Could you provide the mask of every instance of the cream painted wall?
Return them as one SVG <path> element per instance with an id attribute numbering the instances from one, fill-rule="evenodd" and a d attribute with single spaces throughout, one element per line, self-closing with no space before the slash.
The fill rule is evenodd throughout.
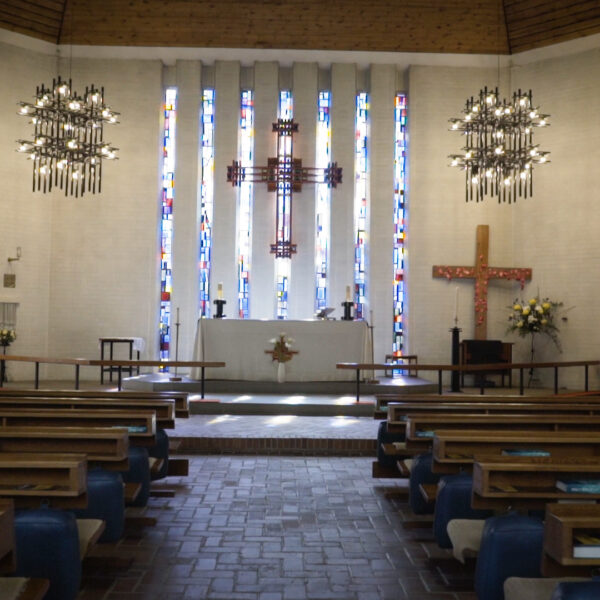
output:
<path id="1" fill-rule="evenodd" d="M 406 276 L 408 289 L 407 352 L 418 354 L 421 362 L 441 363 L 450 361 L 450 333 L 454 310 L 455 288 L 459 288 L 459 321 L 464 339 L 473 335 L 473 283 L 433 280 L 431 270 L 433 264 L 470 265 L 475 261 L 475 229 L 478 224 L 490 224 L 490 265 L 533 267 L 535 278 L 524 294 L 539 289 L 573 307 L 561 329 L 565 358 L 596 358 L 599 339 L 596 274 L 600 265 L 598 220 L 593 210 L 598 181 L 595 160 L 600 133 L 598 49 L 501 70 L 501 92 L 507 96 L 508 84 L 532 87 L 544 111 L 552 114 L 552 126 L 537 138 L 551 153 L 552 165 L 536 169 L 534 198 L 509 207 L 488 199 L 480 204 L 464 202 L 464 174 L 447 167 L 447 156 L 461 146 L 460 136 L 448 131 L 448 119 L 459 114 L 467 97 L 498 81 L 496 68 L 413 65 L 408 72 L 409 116 L 409 156 Z M 90 58 L 73 60 L 72 75 L 77 88 L 91 82 L 104 84 L 109 103 L 122 113 L 120 126 L 107 128 L 106 137 L 120 149 L 120 160 L 105 167 L 102 194 L 81 199 L 30 193 L 30 164 L 15 152 L 15 139 L 29 135 L 24 120 L 6 109 L 0 116 L 1 143 L 5 159 L 0 165 L 5 192 L 0 198 L 4 216 L 0 222 L 0 263 L 20 245 L 24 256 L 15 266 L 18 288 L 0 293 L 20 301 L 19 334 L 14 353 L 97 357 L 97 338 L 104 335 L 139 335 L 147 339 L 146 357 L 156 357 L 158 306 L 158 211 L 163 75 L 160 60 Z M 9 107 L 31 95 L 36 84 L 50 81 L 57 61 L 52 56 L 0 43 L 0 82 L 0 100 Z M 217 87 L 230 99 L 226 111 L 217 103 L 217 141 L 227 140 L 228 148 L 219 149 L 215 203 L 223 202 L 220 192 L 233 199 L 232 189 L 220 179 L 225 165 L 233 160 L 239 101 L 234 101 L 239 84 L 237 64 L 230 74 L 224 61 L 217 69 Z M 490 284 L 488 337 L 505 339 L 506 307 L 519 292 L 515 283 L 501 282 Z M 349 220 L 335 221 L 331 276 L 338 297 L 347 283 L 352 247 L 340 243 L 341 229 L 349 227 Z M 194 230 L 195 153 L 178 157 L 186 201 L 182 224 Z M 388 285 L 384 243 L 379 239 L 370 286 L 379 293 Z M 235 276 L 224 272 L 225 265 L 236 266 L 231 250 L 215 262 L 216 281 L 225 280 L 229 314 L 236 305 L 229 290 Z M 388 202 L 383 179 L 372 188 L 379 234 L 385 227 Z M 355 90 L 353 67 L 333 65 L 334 90 Z M 392 333 L 384 330 L 386 314 L 374 314 L 384 342 L 376 340 L 375 360 L 382 360 Z M 399 62 L 375 68 L 378 89 L 389 87 L 386 72 L 406 75 Z M 253 264 L 265 283 L 270 279 L 269 254 L 253 252 Z M 388 159 L 381 148 L 372 156 L 382 179 L 393 164 L 393 147 Z M 271 156 L 271 133 L 257 130 L 257 157 Z M 333 118 L 333 161 L 349 142 L 348 132 L 338 132 Z M 186 305 L 186 319 L 192 305 L 188 281 L 173 293 Z M 371 117 L 385 130 L 385 101 L 376 101 Z M 274 63 L 258 63 L 255 68 L 275 87 Z M 344 164 L 344 182 L 333 198 L 352 185 L 353 164 Z M 10 365 L 12 378 L 31 378 L 30 367 Z M 200 65 L 188 64 L 194 72 L 185 75 L 189 90 L 196 86 Z M 527 358 L 527 343 L 515 337 L 515 358 Z M 350 101 L 333 96 L 334 118 L 342 106 L 348 113 Z M 46 377 L 72 377 L 71 369 L 51 368 Z M 560 358 L 554 349 L 540 345 L 539 358 Z M 578 375 L 569 372 L 560 383 L 578 385 Z M 194 103 L 187 112 L 187 127 L 195 127 Z M 190 277 L 190 258 L 178 271 L 186 278 Z M 388 300 L 373 303 L 379 312 L 388 312 Z M 195 132 L 187 130 L 187 147 L 194 147 Z M 337 75 L 347 72 L 352 81 L 342 86 Z M 95 370 L 84 370 L 82 378 L 97 378 Z M 591 372 L 591 385 L 599 385 L 598 371 Z M 230 235 L 215 230 L 216 242 Z M 340 317 L 340 298 L 331 298 Z M 257 295 L 253 292 L 253 314 L 257 314 Z M 268 124 L 271 118 L 265 113 L 260 122 Z M 190 331 L 183 346 L 189 351 Z M 216 225 L 225 223 L 217 214 Z M 265 236 L 273 227 L 266 223 Z M 227 126 L 219 132 L 219 121 Z"/>

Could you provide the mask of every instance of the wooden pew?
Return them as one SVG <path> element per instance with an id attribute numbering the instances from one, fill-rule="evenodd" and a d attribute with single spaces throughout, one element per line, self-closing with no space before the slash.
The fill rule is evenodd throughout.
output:
<path id="1" fill-rule="evenodd" d="M 128 434 L 124 429 L 60 427 L 0 427 L 0 453 L 59 453 L 64 454 L 68 453 L 83 454 L 87 456 L 89 464 L 98 465 L 107 470 L 124 471 L 128 469 L 128 455 L 129 441 Z"/>
<path id="2" fill-rule="evenodd" d="M 4 408 L 0 406 L 0 426 L 10 427 L 14 426 L 43 427 L 61 426 L 74 427 L 120 427 L 128 430 L 130 443 L 136 445 L 151 446 L 155 443 L 156 425 L 156 417 L 153 411 L 101 410 L 80 410 L 64 409 L 38 410 L 26 408 L 19 409 L 10 407 Z"/>
<path id="3" fill-rule="evenodd" d="M 582 504 L 560 504 L 548 503 L 546 507 L 542 564 L 542 574 L 547 577 L 589 577 L 592 570 L 600 566 L 600 558 L 579 558 L 574 556 L 574 549 L 577 543 L 576 535 L 583 533 L 594 533 L 595 537 L 600 529 L 600 505 L 588 503 Z"/>
<path id="4" fill-rule="evenodd" d="M 5 575 L 12 573 L 16 568 L 16 559 L 14 525 L 14 508 L 12 500 L 0 499 L 0 574 Z M 14 598 L 20 600 L 41 600 L 48 590 L 49 584 L 48 579 L 28 578 L 18 578 L 12 577 L 8 578 L 0 577 L 0 589 L 6 590 L 10 585 Z"/>
<path id="5" fill-rule="evenodd" d="M 85 508 L 87 504 L 86 482 L 87 468 L 87 460 L 86 455 L 46 453 L 38 455 L 26 453 L 20 454 L 0 453 L 0 497 L 13 499 L 16 507 L 38 507 L 42 500 L 54 507 L 63 508 Z"/>
<path id="6" fill-rule="evenodd" d="M 436 430 L 433 442 L 433 472 L 444 473 L 456 473 L 460 471 L 470 471 L 476 456 L 499 456 L 511 452 L 547 452 L 554 458 L 581 457 L 600 457 L 600 431 L 593 428 L 588 432 L 516 430 L 502 431 L 493 430 L 482 432 L 475 430 Z"/>
<path id="7" fill-rule="evenodd" d="M 156 415 L 156 424 L 165 429 L 175 429 L 175 413 L 174 404 L 168 401 L 139 399 L 133 400 L 124 400 L 81 398 L 46 398 L 12 397 L 4 394 L 0 399 L 0 409 L 8 407 L 39 409 L 44 410 L 58 408 L 81 410 L 82 409 L 121 410 L 134 411 L 154 411 Z"/>
<path id="8" fill-rule="evenodd" d="M 16 398 L 16 397 L 39 398 L 70 398 L 93 399 L 126 400 L 157 400 L 174 402 L 176 415 L 177 418 L 189 418 L 189 413 L 188 392 L 140 392 L 136 391 L 80 390 L 75 391 L 71 390 L 34 390 L 12 389 L 0 388 L 0 398 L 4 396 Z"/>
<path id="9" fill-rule="evenodd" d="M 473 488 L 472 507 L 477 508 L 487 508 L 499 511 L 503 511 L 510 507 L 520 509 L 543 509 L 547 503 L 565 499 L 592 502 L 600 501 L 600 493 L 569 493 L 556 488 L 556 482 L 561 479 L 600 479 L 600 461 L 596 458 L 574 457 L 561 458 L 547 457 L 505 457 L 501 456 L 489 457 L 479 456 L 473 466 Z"/>
<path id="10" fill-rule="evenodd" d="M 453 430 L 468 429 L 480 431 L 491 430 L 524 430 L 587 432 L 600 429 L 600 415 L 544 414 L 531 413 L 525 414 L 471 414 L 457 415 L 433 413 L 429 414 L 414 414 L 409 416 L 406 422 L 406 432 L 407 448 L 412 448 L 416 450 L 427 449 L 431 446 L 436 429 Z"/>

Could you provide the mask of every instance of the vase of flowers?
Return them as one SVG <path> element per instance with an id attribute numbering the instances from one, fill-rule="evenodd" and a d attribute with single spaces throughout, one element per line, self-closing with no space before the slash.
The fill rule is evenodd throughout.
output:
<path id="1" fill-rule="evenodd" d="M 10 345 L 16 338 L 16 334 L 14 330 L 2 329 L 0 332 L 0 344 L 3 348 L 4 354 L 6 353 L 6 347 Z"/>
<path id="2" fill-rule="evenodd" d="M 530 361 L 534 362 L 536 335 L 547 335 L 561 353 L 562 349 L 558 335 L 559 330 L 555 323 L 558 309 L 563 306 L 563 302 L 558 302 L 545 298 L 541 299 L 537 296 L 525 301 L 516 298 L 510 308 L 508 332 L 515 332 L 522 337 L 530 336 Z M 530 369 L 530 384 L 533 377 L 533 369 Z"/>
<path id="3" fill-rule="evenodd" d="M 297 351 L 291 350 L 291 346 L 294 341 L 293 339 L 288 337 L 285 333 L 280 333 L 278 337 L 270 340 L 270 343 L 274 345 L 272 350 L 265 350 L 265 353 L 271 354 L 273 362 L 277 362 L 277 381 L 282 384 L 285 380 L 285 363 L 291 360 L 294 354 L 297 354 Z"/>

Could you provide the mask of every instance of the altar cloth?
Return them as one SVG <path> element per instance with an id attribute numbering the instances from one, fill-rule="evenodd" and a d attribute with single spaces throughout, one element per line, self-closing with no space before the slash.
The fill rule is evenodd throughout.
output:
<path id="1" fill-rule="evenodd" d="M 266 350 L 271 351 L 274 345 L 271 341 L 282 333 L 294 340 L 290 349 L 296 351 L 291 360 L 285 363 L 285 381 L 338 381 L 353 380 L 356 376 L 354 371 L 336 369 L 336 362 L 355 362 L 362 363 L 371 361 L 371 350 L 368 327 L 365 321 L 307 320 L 303 321 L 281 320 L 200 319 L 197 328 L 193 361 L 224 361 L 227 367 L 216 369 L 206 369 L 206 379 L 220 379 L 266 381 L 276 381 L 278 364 Z M 192 369 L 191 377 L 195 379 L 200 379 L 200 368 Z"/>

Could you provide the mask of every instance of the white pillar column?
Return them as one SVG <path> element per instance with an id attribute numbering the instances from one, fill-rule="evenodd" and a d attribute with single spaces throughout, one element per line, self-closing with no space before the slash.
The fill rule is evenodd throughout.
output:
<path id="1" fill-rule="evenodd" d="M 353 288 L 354 270 L 354 156 L 355 134 L 356 91 L 356 64 L 333 64 L 331 68 L 332 105 L 331 110 L 332 160 L 342 167 L 342 184 L 332 189 L 331 204 L 330 276 L 330 300 L 329 305 L 337 309 L 332 315 L 339 319 L 343 314 L 342 302 L 346 300 L 346 285 Z"/>
<path id="2" fill-rule="evenodd" d="M 394 97 L 396 90 L 396 68 L 392 65 L 372 65 L 370 73 L 370 158 L 369 162 L 370 174 L 370 214 L 368 268 L 367 283 L 368 309 L 373 311 L 374 331 L 374 358 L 376 362 L 383 361 L 386 354 L 391 352 L 393 317 L 392 279 L 393 275 L 393 195 L 394 135 Z"/>
<path id="3" fill-rule="evenodd" d="M 237 288 L 236 219 L 237 189 L 226 181 L 226 168 L 234 159 L 238 160 L 238 133 L 240 114 L 240 64 L 236 61 L 217 61 L 215 65 L 215 166 L 212 262 L 210 286 L 211 292 L 211 301 L 217 297 L 217 284 L 222 281 L 224 298 L 227 302 L 223 312 L 230 318 L 237 318 Z M 213 314 L 216 309 L 213 305 Z"/>
<path id="4" fill-rule="evenodd" d="M 171 358 L 175 359 L 177 308 L 180 309 L 180 331 L 178 356 L 180 360 L 191 360 L 198 313 L 198 274 L 197 267 L 198 245 L 198 161 L 199 139 L 199 114 L 201 98 L 201 61 L 178 60 L 176 64 L 176 84 L 178 93 L 176 132 L 175 171 L 175 196 L 173 218 L 173 291 L 171 299 Z"/>
<path id="5" fill-rule="evenodd" d="M 252 249 L 250 279 L 250 314 L 252 319 L 275 319 L 275 282 L 274 255 L 270 254 L 270 244 L 275 242 L 275 193 L 267 191 L 267 183 L 257 183 L 254 187 L 254 196 L 252 230 Z M 272 131 L 272 124 L 277 121 L 278 93 L 279 89 L 278 82 L 279 67 L 277 62 L 257 62 L 254 67 L 255 131 L 254 162 L 256 166 L 267 166 L 267 158 L 276 156 L 276 135 Z"/>
<path id="6" fill-rule="evenodd" d="M 291 260 L 289 319 L 300 319 L 311 318 L 314 314 L 315 292 L 315 184 L 304 184 L 301 192 L 293 192 L 292 213 L 292 242 L 297 244 L 297 252 Z M 293 67 L 293 107 L 294 120 L 299 126 L 299 131 L 294 135 L 293 156 L 302 159 L 302 166 L 314 167 L 316 158 L 316 140 L 318 85 L 318 63 L 295 63 Z"/>

